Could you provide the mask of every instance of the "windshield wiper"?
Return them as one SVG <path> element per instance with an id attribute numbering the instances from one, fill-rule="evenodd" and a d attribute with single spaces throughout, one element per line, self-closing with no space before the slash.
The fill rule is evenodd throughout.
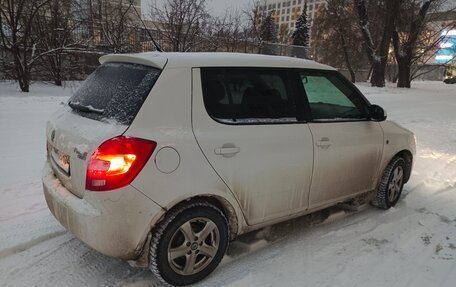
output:
<path id="1" fill-rule="evenodd" d="M 71 102 L 71 100 L 68 104 L 72 109 L 77 110 L 82 112 L 91 113 L 103 114 L 104 113 L 104 109 L 97 109 L 91 106 L 87 106 L 83 105 L 78 102 Z"/>

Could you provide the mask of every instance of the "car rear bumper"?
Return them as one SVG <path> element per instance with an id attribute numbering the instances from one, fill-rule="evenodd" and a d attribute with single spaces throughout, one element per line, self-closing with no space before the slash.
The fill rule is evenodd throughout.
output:
<path id="1" fill-rule="evenodd" d="M 45 198 L 50 211 L 61 224 L 78 238 L 94 249 L 106 255 L 127 260 L 134 260 L 141 254 L 147 235 L 156 221 L 160 218 L 164 211 L 161 207 L 131 186 L 117 190 L 106 192 L 92 192 L 86 191 L 82 199 L 74 195 L 63 186 L 52 170 L 48 161 L 43 170 L 42 182 Z"/>

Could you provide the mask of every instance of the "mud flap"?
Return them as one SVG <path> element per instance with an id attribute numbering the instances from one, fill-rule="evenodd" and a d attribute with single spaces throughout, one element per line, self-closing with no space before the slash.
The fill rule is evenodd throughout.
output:
<path id="1" fill-rule="evenodd" d="M 131 267 L 145 268 L 149 267 L 149 252 L 152 235 L 153 234 L 149 233 L 148 234 L 141 252 L 139 257 L 135 260 L 129 260 L 128 262 Z"/>

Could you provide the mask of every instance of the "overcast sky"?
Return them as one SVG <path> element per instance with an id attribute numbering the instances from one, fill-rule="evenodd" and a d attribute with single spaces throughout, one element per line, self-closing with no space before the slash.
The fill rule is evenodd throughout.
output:
<path id="1" fill-rule="evenodd" d="M 225 10 L 229 9 L 236 10 L 236 9 L 241 10 L 245 10 L 250 2 L 250 0 L 207 0 L 207 4 L 209 13 L 215 16 L 219 16 L 223 15 Z M 150 9 L 150 3 L 154 2 L 161 3 L 167 0 L 142 0 L 142 11 L 143 15 L 148 16 Z"/>

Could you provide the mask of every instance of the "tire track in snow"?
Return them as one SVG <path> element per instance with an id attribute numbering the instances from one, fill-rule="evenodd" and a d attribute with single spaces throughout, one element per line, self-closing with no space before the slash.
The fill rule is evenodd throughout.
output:
<path id="1" fill-rule="evenodd" d="M 62 231 L 58 231 L 40 236 L 32 240 L 17 245 L 6 249 L 0 250 L 0 259 L 4 259 L 4 258 L 17 253 L 22 252 L 36 245 L 53 238 L 63 235 L 67 233 L 68 232 L 64 230 Z"/>
<path id="2" fill-rule="evenodd" d="M 142 270 L 130 267 L 127 263 L 119 259 L 111 258 L 97 252 L 89 247 L 69 233 L 67 233 L 62 236 L 55 237 L 33 246 L 22 253 L 17 253 L 12 255 L 5 260 L 0 260 L 0 273 L 4 278 L 0 279 L 1 286 L 12 286 L 16 287 L 25 286 L 94 286 L 113 286 L 120 282 L 128 280 L 131 277 L 137 276 Z"/>

